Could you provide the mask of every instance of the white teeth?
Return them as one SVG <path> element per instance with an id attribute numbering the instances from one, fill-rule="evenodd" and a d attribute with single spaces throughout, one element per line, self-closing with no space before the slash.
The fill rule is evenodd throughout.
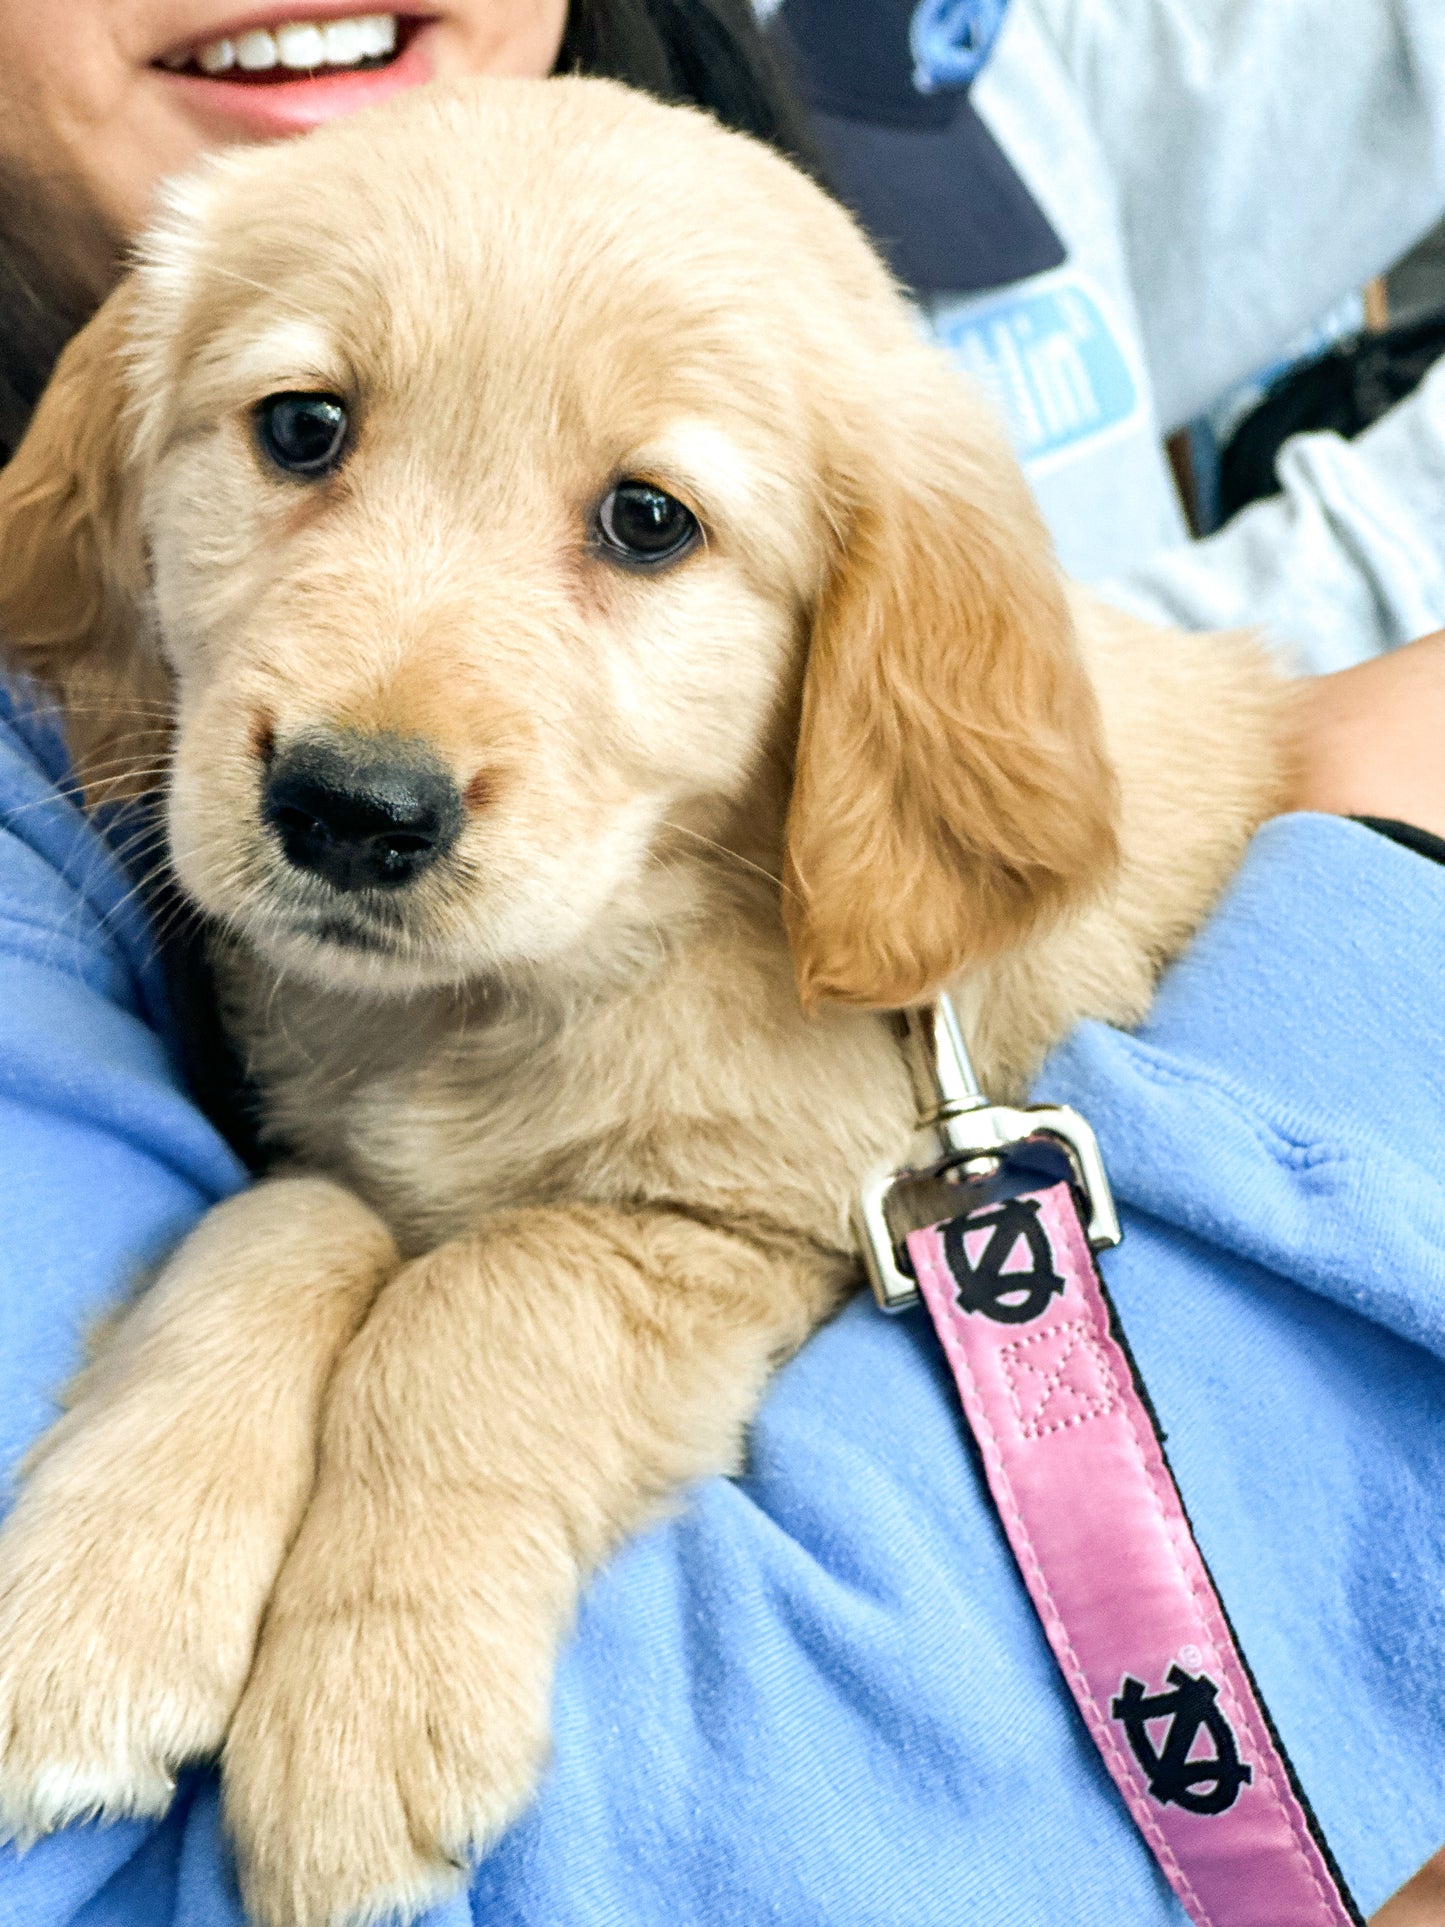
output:
<path id="1" fill-rule="evenodd" d="M 397 38 L 397 17 L 391 13 L 364 17 L 357 22 L 363 36 L 363 56 L 375 58 L 389 55 L 395 50 Z"/>
<path id="2" fill-rule="evenodd" d="M 272 31 L 254 28 L 233 38 L 219 38 L 191 52 L 161 56 L 160 65 L 175 72 L 193 64 L 207 75 L 222 75 L 238 65 L 245 72 L 266 72 L 279 66 L 289 71 L 312 72 L 327 68 L 353 68 L 367 60 L 384 58 L 395 52 L 399 19 L 393 14 L 377 14 L 322 23 L 301 21 L 286 24 Z"/>
<path id="3" fill-rule="evenodd" d="M 280 64 L 287 69 L 301 70 L 314 69 L 322 65 L 328 57 L 328 39 L 319 27 L 309 24 L 291 24 L 279 28 L 274 35 L 276 49 Z"/>
<path id="4" fill-rule="evenodd" d="M 269 31 L 259 29 L 249 31 L 239 36 L 236 42 L 236 61 L 243 71 L 267 71 L 279 64 L 275 39 Z"/>
<path id="5" fill-rule="evenodd" d="M 344 20 L 330 23 L 324 29 L 324 55 L 327 63 L 336 66 L 348 66 L 356 64 L 367 55 L 362 20 Z"/>

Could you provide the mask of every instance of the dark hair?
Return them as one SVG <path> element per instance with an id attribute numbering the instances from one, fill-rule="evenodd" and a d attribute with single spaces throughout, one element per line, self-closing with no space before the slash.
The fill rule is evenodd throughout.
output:
<path id="1" fill-rule="evenodd" d="M 668 102 L 692 104 L 710 111 L 721 123 L 767 142 L 812 171 L 816 171 L 803 111 L 789 87 L 779 57 L 758 24 L 749 0 L 571 0 L 556 70 L 617 79 Z"/>
<path id="2" fill-rule="evenodd" d="M 109 281 L 119 273 L 119 263 L 97 219 L 52 185 L 23 174 L 14 164 L 0 160 L 0 466 L 16 446 L 59 353 L 103 300 Z"/>

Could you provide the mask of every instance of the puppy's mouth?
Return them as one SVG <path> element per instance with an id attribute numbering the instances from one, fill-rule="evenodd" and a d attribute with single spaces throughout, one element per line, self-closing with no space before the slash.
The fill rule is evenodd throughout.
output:
<path id="1" fill-rule="evenodd" d="M 433 903 L 413 901 L 410 889 L 395 898 L 368 893 L 344 896 L 289 870 L 262 883 L 259 894 L 241 920 L 253 945 L 275 963 L 326 985 L 349 984 L 403 990 L 455 975 L 455 964 L 438 952 Z"/>
<path id="2" fill-rule="evenodd" d="M 373 957 L 396 957 L 403 946 L 402 933 L 396 925 L 381 926 L 353 914 L 349 916 L 334 915 L 311 918 L 303 916 L 294 919 L 291 926 L 293 934 L 318 944 Z"/>

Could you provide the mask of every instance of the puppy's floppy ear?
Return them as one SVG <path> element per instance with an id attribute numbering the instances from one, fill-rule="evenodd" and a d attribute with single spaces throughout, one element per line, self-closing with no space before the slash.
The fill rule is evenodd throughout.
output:
<path id="1" fill-rule="evenodd" d="M 94 789 L 118 759 L 151 739 L 166 696 L 165 676 L 146 649 L 146 571 L 128 413 L 125 358 L 131 287 L 123 283 L 64 351 L 15 456 L 0 473 L 0 643 L 13 667 L 34 677 L 55 696 L 63 712 L 71 753 L 82 781 Z"/>
<path id="2" fill-rule="evenodd" d="M 894 410 L 868 409 L 839 459 L 839 553 L 816 615 L 804 683 L 795 779 L 787 828 L 785 912 L 802 999 L 899 1008 L 928 996 L 965 966 L 1004 950 L 1102 885 L 1117 859 L 1115 781 L 1104 751 L 1095 696 L 1077 655 L 1067 603 L 1046 530 L 997 427 L 952 374 L 921 349 L 893 389 Z"/>

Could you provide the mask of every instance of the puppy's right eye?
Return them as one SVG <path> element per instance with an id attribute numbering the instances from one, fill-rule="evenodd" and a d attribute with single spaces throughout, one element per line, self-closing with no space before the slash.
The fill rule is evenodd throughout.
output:
<path id="1" fill-rule="evenodd" d="M 256 407 L 254 417 L 256 438 L 262 452 L 271 463 L 288 473 L 304 477 L 317 477 L 336 469 L 345 451 L 349 423 L 346 408 L 340 397 L 326 393 L 286 392 L 266 397 Z"/>
<path id="2" fill-rule="evenodd" d="M 614 486 L 599 506 L 595 522 L 604 552 L 635 568 L 654 568 L 679 558 L 701 539 L 701 529 L 691 510 L 673 496 L 643 480 L 628 477 Z"/>

